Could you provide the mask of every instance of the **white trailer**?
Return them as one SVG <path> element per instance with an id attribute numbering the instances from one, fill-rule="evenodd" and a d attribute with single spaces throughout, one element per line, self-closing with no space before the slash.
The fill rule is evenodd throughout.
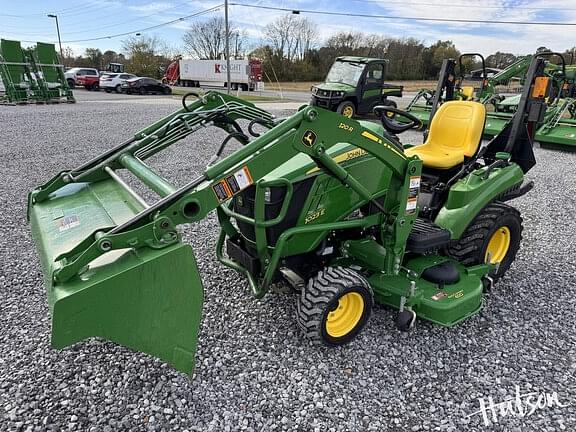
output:
<path id="1" fill-rule="evenodd" d="M 201 86 L 212 87 L 226 87 L 227 83 L 227 65 L 226 60 L 201 60 L 183 59 L 179 61 L 179 85 L 190 87 L 197 87 Z M 246 91 L 255 89 L 257 85 L 262 79 L 262 71 L 261 60 L 230 60 L 231 89 L 235 90 L 239 88 Z"/>

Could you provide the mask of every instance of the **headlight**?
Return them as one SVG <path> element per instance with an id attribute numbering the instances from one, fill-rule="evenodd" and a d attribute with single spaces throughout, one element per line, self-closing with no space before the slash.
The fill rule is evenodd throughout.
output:
<path id="1" fill-rule="evenodd" d="M 337 92 L 333 92 L 333 96 L 337 97 L 341 97 L 344 96 L 345 92 L 343 91 L 335 91 Z"/>

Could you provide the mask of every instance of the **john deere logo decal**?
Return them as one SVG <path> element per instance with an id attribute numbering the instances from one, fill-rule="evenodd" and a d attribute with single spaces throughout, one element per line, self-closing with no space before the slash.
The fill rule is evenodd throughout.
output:
<path id="1" fill-rule="evenodd" d="M 313 146 L 317 138 L 316 134 L 312 131 L 311 130 L 307 130 L 304 135 L 302 139 L 303 144 L 309 147 Z"/>

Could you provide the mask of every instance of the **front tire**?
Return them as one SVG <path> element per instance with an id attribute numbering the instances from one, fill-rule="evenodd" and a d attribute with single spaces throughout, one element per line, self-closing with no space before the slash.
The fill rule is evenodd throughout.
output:
<path id="1" fill-rule="evenodd" d="M 488 205 L 480 212 L 467 228 L 456 244 L 451 245 L 448 251 L 451 256 L 466 266 L 475 265 L 489 261 L 494 264 L 499 264 L 499 268 L 488 275 L 495 281 L 501 278 L 511 266 L 520 247 L 523 227 L 520 212 L 514 208 L 505 204 L 495 202 Z"/>
<path id="2" fill-rule="evenodd" d="M 348 101 L 344 101 L 339 104 L 336 111 L 343 116 L 348 118 L 352 118 L 355 116 L 356 112 L 356 108 L 354 104 L 352 102 Z"/>
<path id="3" fill-rule="evenodd" d="M 297 320 L 304 333 L 311 341 L 331 346 L 343 345 L 354 339 L 367 323 L 374 303 L 372 289 L 366 280 L 359 274 L 353 270 L 341 267 L 327 267 L 320 271 L 308 281 L 302 292 L 297 304 Z"/>
<path id="4" fill-rule="evenodd" d="M 119 84 L 115 86 L 115 92 L 118 93 L 118 94 L 122 92 L 121 85 Z"/>

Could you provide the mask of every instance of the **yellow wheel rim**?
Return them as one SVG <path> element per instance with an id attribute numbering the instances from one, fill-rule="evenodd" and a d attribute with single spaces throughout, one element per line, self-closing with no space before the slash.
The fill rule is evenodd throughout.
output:
<path id="1" fill-rule="evenodd" d="M 395 115 L 395 113 L 391 112 L 387 112 L 386 115 L 389 118 L 393 118 Z"/>
<path id="2" fill-rule="evenodd" d="M 354 113 L 354 110 L 352 106 L 347 106 L 343 108 L 342 115 L 348 118 L 352 118 Z"/>
<path id="3" fill-rule="evenodd" d="M 510 229 L 504 226 L 495 231 L 489 241 L 486 252 L 485 259 L 487 262 L 490 256 L 490 263 L 495 264 L 499 263 L 503 261 L 509 249 L 511 240 L 511 236 Z"/>
<path id="4" fill-rule="evenodd" d="M 326 330 L 329 336 L 334 337 L 341 337 L 346 335 L 352 331 L 357 325 L 361 318 L 364 310 L 364 301 L 361 295 L 356 292 L 350 292 L 339 298 L 337 308 L 329 313 L 326 320 Z"/>

